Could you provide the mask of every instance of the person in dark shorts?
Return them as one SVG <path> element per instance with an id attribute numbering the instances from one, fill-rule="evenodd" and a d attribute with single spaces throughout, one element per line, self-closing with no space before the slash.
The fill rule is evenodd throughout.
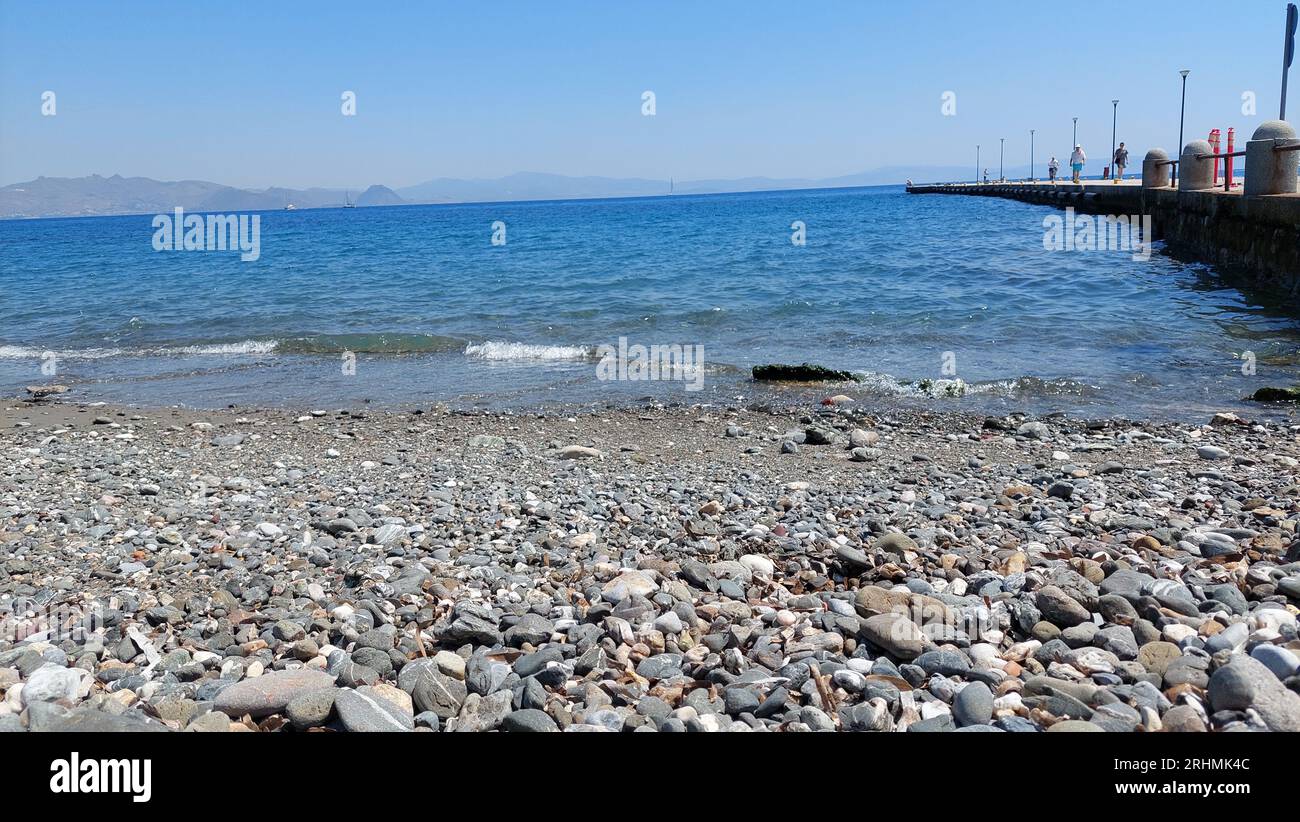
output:
<path id="1" fill-rule="evenodd" d="M 1124 173 L 1129 161 L 1129 152 L 1125 146 L 1125 143 L 1121 142 L 1115 152 L 1113 160 L 1116 171 L 1115 178 L 1116 185 L 1123 180 Z"/>

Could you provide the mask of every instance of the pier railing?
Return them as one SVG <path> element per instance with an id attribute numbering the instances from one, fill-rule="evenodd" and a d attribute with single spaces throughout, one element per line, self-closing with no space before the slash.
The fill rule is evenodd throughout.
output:
<path id="1" fill-rule="evenodd" d="M 1245 158 L 1245 169 L 1243 193 L 1248 196 L 1296 194 L 1298 190 L 1297 170 L 1300 166 L 1300 142 L 1293 127 L 1284 121 L 1271 121 L 1259 126 L 1245 150 L 1217 154 L 1208 141 L 1200 140 L 1186 144 L 1179 159 L 1170 158 L 1161 148 L 1149 151 L 1143 164 L 1143 188 L 1167 188 L 1175 185 L 1172 174 L 1177 171 L 1177 188 L 1181 191 L 1207 191 L 1218 187 L 1217 171 L 1218 161 Z M 1229 164 L 1224 177 L 1224 192 L 1232 192 L 1234 177 Z"/>
<path id="2" fill-rule="evenodd" d="M 1144 189 L 1176 188 L 1180 191 L 1208 191 L 1219 188 L 1217 162 L 1244 157 L 1244 196 L 1300 195 L 1300 142 L 1293 127 L 1287 122 L 1278 120 L 1264 123 L 1256 131 L 1244 150 L 1216 154 L 1207 140 L 1194 141 L 1185 145 L 1180 158 L 1172 158 L 1161 148 L 1150 149 L 1143 162 L 1141 184 Z M 925 185 L 908 184 L 908 190 L 995 188 L 1018 184 L 1011 181 L 979 181 L 974 182 L 954 182 Z M 1224 174 L 1223 191 L 1231 194 L 1237 179 L 1234 174 Z M 1037 184 L 1037 180 L 1024 180 L 1021 184 Z"/>

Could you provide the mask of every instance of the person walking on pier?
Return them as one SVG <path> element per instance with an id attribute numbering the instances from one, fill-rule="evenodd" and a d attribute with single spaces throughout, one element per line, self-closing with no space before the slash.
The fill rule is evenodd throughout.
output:
<path id="1" fill-rule="evenodd" d="M 1081 182 L 1081 175 L 1086 164 L 1087 160 L 1086 154 L 1080 145 L 1076 145 L 1070 159 L 1070 164 L 1073 172 L 1072 181 L 1077 184 Z"/>
<path id="2" fill-rule="evenodd" d="M 1129 153 L 1125 146 L 1125 143 L 1121 142 L 1115 152 L 1113 160 L 1116 171 L 1115 179 L 1115 183 L 1119 184 L 1123 179 L 1125 169 L 1128 164 L 1129 157 Z"/>
<path id="3" fill-rule="evenodd" d="M 983 180 L 984 184 L 988 184 L 989 181 L 988 176 L 989 173 L 986 167 L 983 174 Z"/>
<path id="4" fill-rule="evenodd" d="M 1055 184 L 1059 170 L 1059 163 L 1056 158 L 1052 156 L 1048 165 L 1049 179 L 1052 184 Z"/>

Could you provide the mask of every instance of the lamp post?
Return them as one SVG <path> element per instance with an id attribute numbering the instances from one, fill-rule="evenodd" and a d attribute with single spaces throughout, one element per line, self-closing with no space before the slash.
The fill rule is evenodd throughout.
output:
<path id="1" fill-rule="evenodd" d="M 1005 182 L 1004 163 L 1004 158 L 1005 138 L 1000 138 L 1000 167 L 999 182 Z"/>
<path id="2" fill-rule="evenodd" d="M 980 182 L 980 145 L 977 144 L 977 162 L 975 182 L 977 186 Z"/>
<path id="3" fill-rule="evenodd" d="M 1031 173 L 1030 182 L 1036 182 L 1035 172 L 1034 151 L 1034 143 L 1036 130 L 1031 129 Z"/>
<path id="4" fill-rule="evenodd" d="M 1285 121 L 1286 115 L 1289 70 L 1294 60 L 1295 52 L 1295 39 L 1297 31 L 1300 26 L 1300 11 L 1294 3 L 1288 3 L 1284 46 L 1284 62 L 1281 92 L 1281 101 L 1279 119 Z"/>
<path id="5" fill-rule="evenodd" d="M 1182 99 L 1180 117 L 1180 134 L 1177 149 L 1177 153 L 1181 159 L 1183 147 L 1185 116 L 1185 109 L 1187 78 L 1191 71 L 1186 69 L 1179 72 L 1182 78 Z M 1179 169 L 1179 165 L 1173 165 L 1174 173 L 1171 179 L 1176 180 Z"/>
<path id="6" fill-rule="evenodd" d="M 1113 105 L 1113 122 L 1112 149 L 1110 162 L 1111 174 L 1112 179 L 1117 181 L 1116 170 L 1114 163 L 1116 146 L 1117 128 L 1117 108 L 1119 100 L 1117 99 L 1112 101 Z"/>
<path id="7" fill-rule="evenodd" d="M 1073 117 L 1074 129 L 1074 133 L 1072 149 L 1073 147 L 1078 145 L 1077 133 L 1077 129 L 1078 117 Z"/>

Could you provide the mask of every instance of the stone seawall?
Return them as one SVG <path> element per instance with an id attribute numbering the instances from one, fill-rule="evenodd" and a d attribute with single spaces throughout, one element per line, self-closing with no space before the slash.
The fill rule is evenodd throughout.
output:
<path id="1" fill-rule="evenodd" d="M 1176 253 L 1214 264 L 1230 275 L 1242 276 L 1256 283 L 1297 295 L 1300 291 L 1300 195 L 1249 197 L 1214 190 L 1181 192 L 1172 188 L 1145 189 L 1137 185 L 1116 185 L 1111 183 L 1050 185 L 1038 184 L 1015 184 L 911 186 L 910 194 L 953 194 L 996 197 L 1075 210 L 1087 214 L 1151 215 L 1155 240 L 1162 240 Z"/>

